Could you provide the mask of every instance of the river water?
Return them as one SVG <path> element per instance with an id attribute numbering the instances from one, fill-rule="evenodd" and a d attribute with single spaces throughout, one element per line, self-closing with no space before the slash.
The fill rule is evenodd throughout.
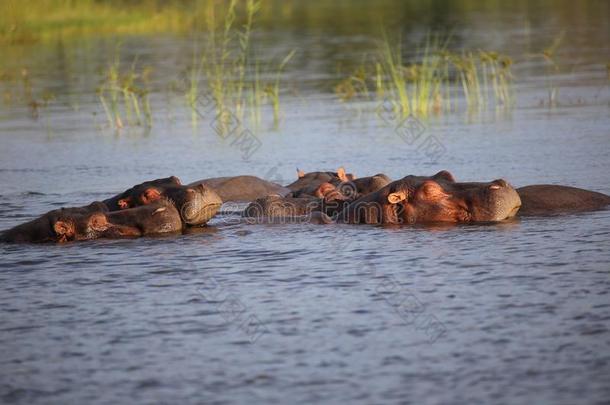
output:
<path id="1" fill-rule="evenodd" d="M 318 226 L 305 224 L 246 225 L 229 215 L 216 217 L 207 229 L 176 237 L 44 245 L 0 245 L 0 401 L 28 403 L 255 403 L 525 403 L 608 403 L 610 384 L 610 210 L 558 217 L 522 219 L 503 224 L 433 227 Z M 502 50 L 514 57 L 516 108 L 473 115 L 457 112 L 424 121 L 424 135 L 441 143 L 443 152 L 431 157 L 428 149 L 407 143 L 375 113 L 376 101 L 340 103 L 327 87 L 338 78 L 332 67 L 337 60 L 354 60 L 374 42 L 366 35 L 330 35 L 325 32 L 290 33 L 271 31 L 257 33 L 263 50 L 277 56 L 296 48 L 295 60 L 286 68 L 285 81 L 295 90 L 283 96 L 281 129 L 273 131 L 267 121 L 256 133 L 260 146 L 249 151 L 215 134 L 205 119 L 194 129 L 179 99 L 161 90 L 168 77 L 179 77 L 178 66 L 190 57 L 192 39 L 167 36 L 121 38 L 123 59 L 136 57 L 157 69 L 153 99 L 154 121 L 151 131 L 126 129 L 119 134 L 105 127 L 102 109 L 92 90 L 113 50 L 114 38 L 18 47 L 4 65 L 27 68 L 35 83 L 52 90 L 57 98 L 33 120 L 27 105 L 5 105 L 0 111 L 0 229 L 8 228 L 54 208 L 97 201 L 147 179 L 177 175 L 185 183 L 208 177 L 251 174 L 287 184 L 295 178 L 295 168 L 330 171 L 341 165 L 360 176 L 383 172 L 396 179 L 408 174 L 429 175 L 446 168 L 463 181 L 504 178 L 516 186 L 541 183 L 573 185 L 610 194 L 610 84 L 606 73 L 609 21 L 592 12 L 572 21 L 559 52 L 561 70 L 551 75 L 561 103 L 552 109 L 544 103 L 550 85 L 545 64 L 527 54 L 548 45 L 567 24 L 560 16 L 524 24 L 531 17 L 518 10 L 500 16 L 473 11 L 456 33 L 464 47 Z M 545 10 L 529 11 L 539 17 Z"/>

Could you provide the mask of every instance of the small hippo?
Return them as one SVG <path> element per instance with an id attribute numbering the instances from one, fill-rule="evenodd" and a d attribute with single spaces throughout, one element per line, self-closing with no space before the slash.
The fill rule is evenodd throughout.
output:
<path id="1" fill-rule="evenodd" d="M 202 184 L 191 186 L 183 186 L 177 177 L 173 177 L 144 182 L 133 187 L 118 195 L 104 201 L 110 211 L 131 208 L 143 205 L 146 205 L 163 198 L 170 199 L 175 205 L 182 217 L 183 222 L 187 225 L 202 225 L 208 222 L 218 211 L 223 203 L 219 195 L 211 188 Z"/>
<path id="2" fill-rule="evenodd" d="M 556 185 L 531 185 L 516 189 L 523 204 L 519 211 L 519 216 L 541 216 L 590 211 L 602 209 L 610 205 L 610 196 L 604 194 L 583 189 L 566 186 Z"/>
<path id="3" fill-rule="evenodd" d="M 96 213 L 103 213 L 108 212 L 107 206 L 101 202 L 94 202 L 87 206 L 70 208 L 63 208 L 50 211 L 31 221 L 16 226 L 0 234 L 0 241 L 14 243 L 66 242 L 70 240 L 74 240 L 74 234 L 78 233 L 85 235 L 89 233 L 90 229 L 86 226 L 77 230 L 75 225 L 77 222 L 82 224 L 82 219 Z"/>
<path id="4" fill-rule="evenodd" d="M 319 211 L 323 212 L 327 215 L 333 215 L 342 210 L 346 204 L 353 200 L 340 193 L 335 186 L 329 183 L 323 183 L 313 192 L 313 196 L 293 197 L 267 196 L 256 200 L 248 205 L 241 216 L 255 218 L 287 218 L 308 215 L 313 212 Z"/>
<path id="5" fill-rule="evenodd" d="M 85 207 L 67 208 L 51 211 L 34 220 L 11 229 L 2 234 L 0 240 L 4 242 L 28 242 L 32 243 L 51 242 L 59 243 L 106 238 L 146 236 L 180 232 L 183 226 L 180 214 L 172 201 L 165 199 L 160 199 L 149 204 L 133 208 L 110 212 L 103 202 L 95 202 Z"/>
<path id="6" fill-rule="evenodd" d="M 180 233 L 183 227 L 182 218 L 176 207 L 172 201 L 168 199 L 163 198 L 146 205 L 128 209 L 106 213 L 104 219 L 98 218 L 98 228 L 105 228 L 98 237 L 107 238 L 149 236 L 176 233 Z"/>
<path id="7" fill-rule="evenodd" d="M 283 197 L 270 195 L 256 200 L 250 203 L 242 213 L 242 217 L 255 218 L 257 223 L 263 218 L 292 218 L 307 215 L 314 211 L 320 211 L 322 208 L 322 199 L 307 197 L 300 198 L 288 197 Z"/>
<path id="8" fill-rule="evenodd" d="M 292 197 L 298 197 L 305 194 L 312 195 L 313 191 L 319 187 L 323 183 L 330 183 L 336 185 L 342 182 L 348 182 L 356 179 L 355 175 L 346 173 L 344 168 L 340 167 L 336 172 L 315 172 L 305 173 L 297 168 L 297 173 L 298 179 L 294 182 L 286 186 L 293 193 Z"/>
<path id="9" fill-rule="evenodd" d="M 455 183 L 443 177 L 436 180 L 414 176 L 407 176 L 402 179 L 391 183 L 379 190 L 350 203 L 336 218 L 337 222 L 379 224 L 409 224 L 427 222 L 491 222 L 500 221 L 515 216 L 521 205 L 521 201 L 515 189 L 502 179 L 496 180 L 489 183 Z"/>
<path id="10" fill-rule="evenodd" d="M 219 195 L 223 202 L 249 202 L 270 195 L 286 196 L 290 190 L 278 184 L 273 183 L 254 176 L 248 176 L 244 175 L 242 176 L 212 178 L 201 180 L 188 184 L 192 187 L 202 184 L 213 189 Z"/>

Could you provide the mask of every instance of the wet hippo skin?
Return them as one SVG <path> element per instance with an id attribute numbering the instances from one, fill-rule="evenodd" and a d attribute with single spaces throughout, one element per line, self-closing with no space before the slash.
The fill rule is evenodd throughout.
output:
<path id="1" fill-rule="evenodd" d="M 417 176 L 408 176 L 400 180 L 391 183 L 376 192 L 358 199 L 347 206 L 335 219 L 339 222 L 377 224 L 407 224 L 429 222 L 496 222 L 515 216 L 521 204 L 519 196 L 514 188 L 502 179 L 487 183 L 457 183 L 443 179 L 422 178 Z"/>
<path id="2" fill-rule="evenodd" d="M 191 187 L 202 184 L 211 188 L 219 195 L 223 202 L 249 202 L 270 195 L 275 195 L 284 196 L 288 194 L 290 190 L 278 184 L 273 183 L 254 176 L 243 175 L 239 176 L 212 178 L 200 180 L 189 184 Z"/>
<path id="3" fill-rule="evenodd" d="M 52 242 L 65 242 L 70 240 L 69 232 L 75 232 L 86 233 L 86 230 L 75 230 L 66 229 L 70 226 L 65 227 L 61 221 L 70 221 L 74 222 L 79 221 L 84 217 L 94 213 L 103 213 L 109 210 L 103 202 L 95 202 L 87 206 L 81 207 L 63 208 L 50 211 L 31 221 L 16 226 L 0 234 L 0 241 L 4 242 L 15 243 L 27 242 L 31 243 Z"/>
<path id="4" fill-rule="evenodd" d="M 601 193 L 573 187 L 557 185 L 531 185 L 516 189 L 522 201 L 522 205 L 519 211 L 519 216 L 538 216 L 553 215 L 589 211 L 603 209 L 610 204 L 610 196 Z"/>
<path id="5" fill-rule="evenodd" d="M 221 197 L 211 188 L 202 184 L 183 186 L 177 177 L 173 176 L 167 178 L 154 180 L 141 183 L 111 198 L 104 201 L 110 211 L 115 211 L 149 204 L 162 198 L 166 198 L 172 201 L 181 215 L 185 225 L 202 225 L 208 222 L 217 212 L 222 204 Z"/>

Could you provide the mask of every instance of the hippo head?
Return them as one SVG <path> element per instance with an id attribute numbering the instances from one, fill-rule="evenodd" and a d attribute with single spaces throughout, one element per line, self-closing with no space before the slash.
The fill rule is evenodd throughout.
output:
<path id="1" fill-rule="evenodd" d="M 521 204 L 519 196 L 514 188 L 504 180 L 498 180 L 488 183 L 457 183 L 443 177 L 428 177 L 408 176 L 400 180 L 391 183 L 376 192 L 354 201 L 340 215 L 340 220 L 353 223 L 385 223 L 390 224 L 432 222 L 491 222 L 500 221 L 515 216 Z"/>
<path id="2" fill-rule="evenodd" d="M 343 182 L 353 181 L 357 177 L 351 173 L 347 173 L 343 167 L 339 167 L 336 172 L 313 172 L 305 173 L 304 171 L 297 169 L 297 180 L 286 186 L 288 188 L 294 192 L 309 187 L 317 188 L 322 183 L 326 182 L 336 184 Z"/>
<path id="3" fill-rule="evenodd" d="M 433 222 L 495 222 L 504 220 L 515 216 L 521 204 L 519 196 L 515 189 L 503 179 L 495 180 L 489 183 L 457 183 L 437 181 L 429 179 L 416 184 L 405 181 L 394 184 L 387 191 L 387 207 L 383 210 L 400 223 Z"/>
<path id="4" fill-rule="evenodd" d="M 132 208 L 136 206 L 148 204 L 150 202 L 143 193 L 146 189 L 151 188 L 162 189 L 166 187 L 181 186 L 181 180 L 175 176 L 171 176 L 166 178 L 156 179 L 151 181 L 147 181 L 137 185 L 111 198 L 103 201 L 110 211 L 114 211 L 122 209 Z M 154 196 L 152 201 L 156 200 Z"/>
<path id="5" fill-rule="evenodd" d="M 164 198 L 170 199 L 174 204 L 178 210 L 184 223 L 188 225 L 202 225 L 209 221 L 216 213 L 222 204 L 222 201 L 216 192 L 207 186 L 201 184 L 193 187 L 177 185 L 151 186 L 137 190 L 133 195 L 127 197 L 129 200 L 119 201 L 120 206 L 133 207 L 142 205 L 146 205 Z"/>
<path id="6" fill-rule="evenodd" d="M 71 241 L 95 239 L 109 228 L 109 224 L 106 217 L 105 213 L 101 212 L 92 212 L 94 213 L 60 216 L 51 222 L 52 229 L 54 235 L 53 240 L 60 243 Z"/>
<path id="7" fill-rule="evenodd" d="M 169 199 L 173 202 L 180 213 L 184 223 L 188 225 L 202 225 L 209 221 L 216 213 L 222 204 L 222 200 L 214 190 L 202 184 L 194 186 L 183 186 L 176 177 L 154 180 L 137 185 L 110 200 L 116 199 L 116 207 L 109 207 L 111 210 L 116 209 L 125 209 L 150 204 L 163 198 Z"/>
<path id="8" fill-rule="evenodd" d="M 219 210 L 223 202 L 217 193 L 213 189 L 202 184 L 193 187 L 181 186 L 166 189 L 163 195 L 173 201 L 180 214 L 182 221 L 188 225 L 202 225 L 208 222 Z"/>
<path id="9" fill-rule="evenodd" d="M 325 182 L 320 185 L 313 193 L 314 197 L 322 199 L 327 202 L 334 201 L 346 201 L 350 199 L 350 197 L 343 194 L 341 189 L 334 185 L 330 183 Z"/>

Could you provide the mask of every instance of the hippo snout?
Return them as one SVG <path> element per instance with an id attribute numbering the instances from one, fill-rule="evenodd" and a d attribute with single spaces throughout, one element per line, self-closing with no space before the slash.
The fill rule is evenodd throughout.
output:
<path id="1" fill-rule="evenodd" d="M 218 212 L 223 202 L 216 192 L 209 188 L 202 186 L 197 186 L 199 187 L 187 191 L 188 198 L 183 205 L 180 213 L 183 221 L 189 225 L 201 225 L 207 223 Z"/>
<path id="2" fill-rule="evenodd" d="M 510 218 L 515 216 L 521 206 L 521 200 L 516 190 L 508 182 L 503 179 L 498 179 L 493 181 L 490 187 L 491 192 L 490 197 L 492 201 L 494 209 L 492 213 L 494 221 L 499 221 Z"/>

